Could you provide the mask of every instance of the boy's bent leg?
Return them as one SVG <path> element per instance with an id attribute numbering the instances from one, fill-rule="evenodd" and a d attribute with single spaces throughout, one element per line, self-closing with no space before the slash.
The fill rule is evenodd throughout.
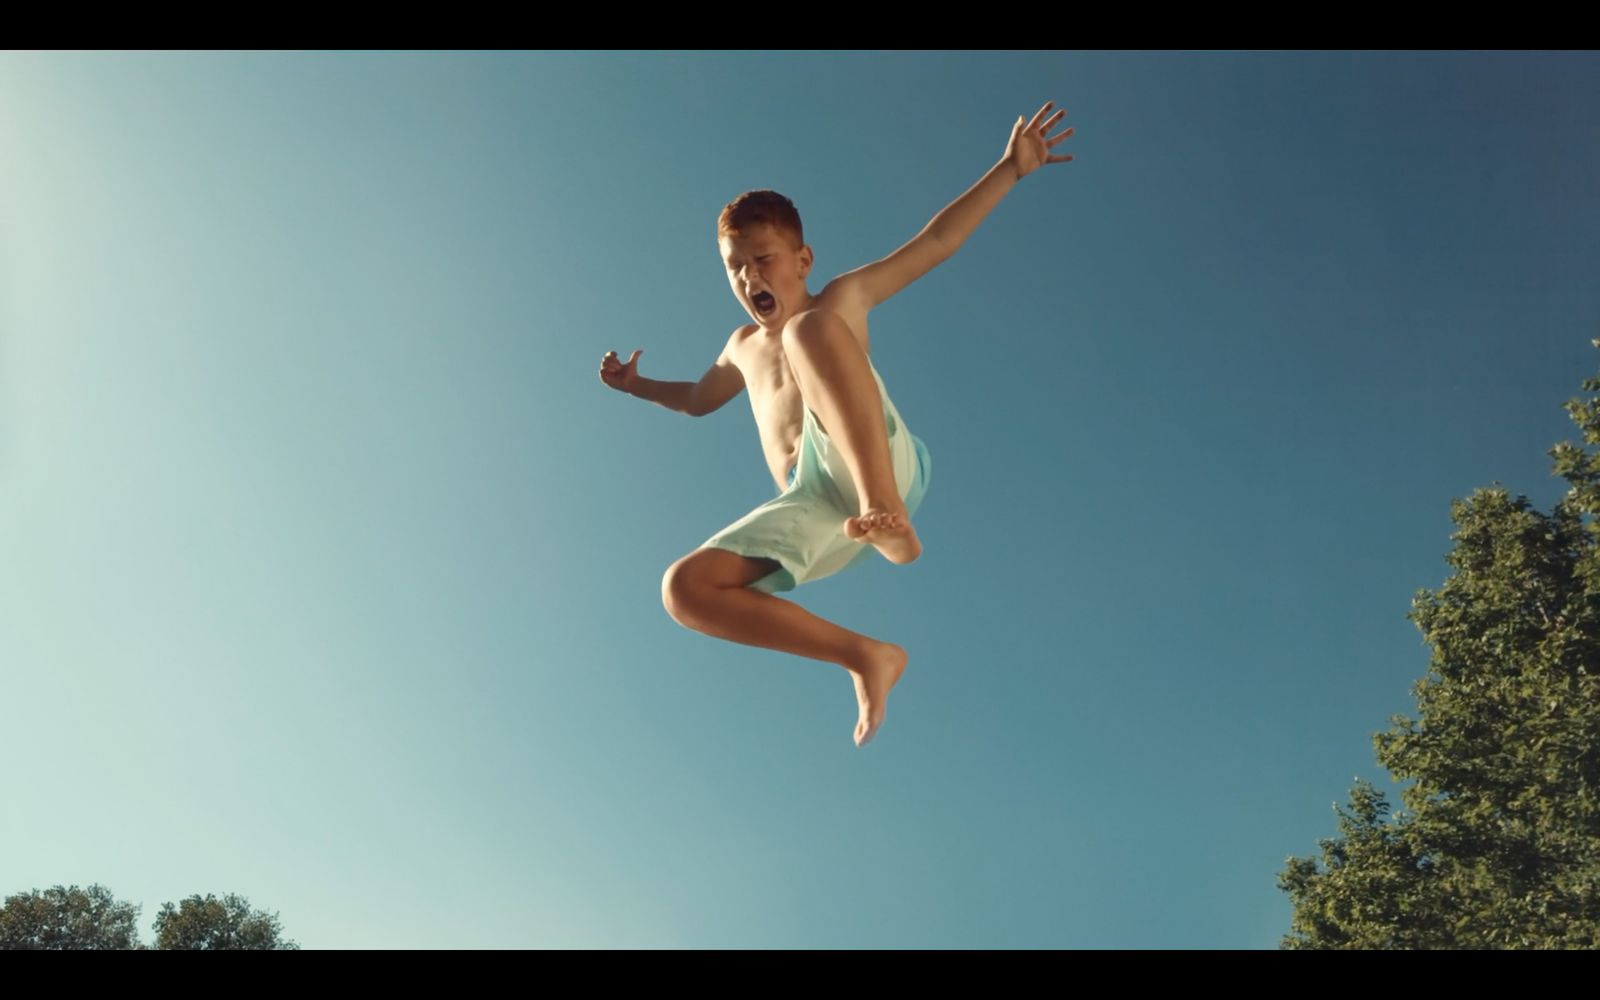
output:
<path id="1" fill-rule="evenodd" d="M 663 603 L 671 616 L 682 625 L 705 634 L 743 644 L 777 650 L 840 665 L 853 675 L 859 711 L 854 740 L 861 746 L 869 741 L 882 723 L 888 694 L 905 669 L 907 654 L 902 647 L 850 631 L 814 615 L 790 601 L 746 588 L 778 567 L 774 560 L 750 558 L 716 548 L 702 548 L 672 564 L 662 580 Z"/>
<path id="2" fill-rule="evenodd" d="M 793 317 L 783 331 L 784 350 L 799 382 L 805 404 L 816 413 L 828 435 L 839 447 L 856 486 L 860 507 L 860 515 L 845 519 L 844 532 L 854 540 L 872 545 L 893 563 L 904 564 L 918 558 L 922 550 L 895 481 L 883 411 L 883 401 L 865 353 L 843 319 L 827 310 L 810 310 Z"/>

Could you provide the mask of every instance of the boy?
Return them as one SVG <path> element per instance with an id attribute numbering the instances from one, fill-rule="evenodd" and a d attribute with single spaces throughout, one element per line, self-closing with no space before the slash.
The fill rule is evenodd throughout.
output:
<path id="1" fill-rule="evenodd" d="M 792 202 L 773 191 L 750 191 L 726 205 L 718 224 L 719 243 L 733 293 L 756 323 L 735 329 L 716 361 L 697 383 L 655 381 L 636 374 L 639 349 L 623 364 L 613 350 L 603 357 L 600 378 L 609 386 L 692 416 L 708 415 L 748 387 L 765 457 L 781 495 L 725 529 L 668 569 L 663 580 L 663 602 L 675 621 L 713 636 L 838 664 L 852 674 L 858 702 L 855 744 L 868 744 L 883 722 L 887 696 L 904 671 L 908 656 L 904 648 L 844 629 L 772 594 L 840 571 L 872 547 L 894 564 L 910 563 L 922 550 L 910 519 L 926 489 L 931 466 L 926 446 L 907 430 L 869 358 L 867 313 L 955 252 L 1017 180 L 1041 166 L 1073 159 L 1049 152 L 1075 130 L 1045 138 L 1066 113 L 1047 102 L 1027 125 L 1019 116 L 1000 162 L 931 221 L 912 241 L 881 260 L 837 277 L 814 296 L 806 289 L 813 258 Z"/>

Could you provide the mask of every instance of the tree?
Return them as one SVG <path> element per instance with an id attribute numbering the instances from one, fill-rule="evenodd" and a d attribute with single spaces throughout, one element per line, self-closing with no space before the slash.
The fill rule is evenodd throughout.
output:
<path id="1" fill-rule="evenodd" d="M 1369 782 L 1357 781 L 1347 809 L 1338 807 L 1340 836 L 1321 842 L 1321 859 L 1290 857 L 1277 882 L 1293 901 L 1292 932 L 1283 939 L 1284 948 L 1594 948 L 1600 945 L 1600 521 L 1600 456 L 1585 447 L 1600 445 L 1600 396 L 1569 400 L 1565 407 L 1583 434 L 1584 447 L 1565 441 L 1548 452 L 1570 489 L 1547 515 L 1497 485 L 1451 503 L 1454 550 L 1445 558 L 1454 571 L 1438 591 L 1419 590 L 1409 616 L 1432 648 L 1429 673 L 1414 686 L 1418 717 L 1392 716 L 1390 729 L 1373 737 L 1379 763 L 1398 781 L 1411 782 L 1401 793 L 1406 809 L 1388 820 L 1388 802 Z M 1585 393 L 1600 393 L 1600 377 L 1582 382 Z"/>
<path id="2" fill-rule="evenodd" d="M 21 950 L 140 949 L 136 927 L 140 906 L 118 902 L 104 886 L 92 885 L 87 889 L 58 886 L 49 889 L 13 894 L 0 907 L 0 950 Z"/>
<path id="3" fill-rule="evenodd" d="M 220 900 L 209 894 L 203 898 L 197 895 L 184 899 L 176 908 L 170 902 L 164 904 L 155 921 L 156 941 L 155 948 L 165 950 L 297 950 L 299 944 L 280 938 L 281 930 L 277 915 L 251 910 L 247 899 L 231 894 Z"/>
<path id="4" fill-rule="evenodd" d="M 58 887 L 11 895 L 0 908 L 0 950 L 78 950 L 101 949 L 147 950 L 135 931 L 140 906 L 118 902 L 104 886 L 94 885 L 87 889 Z M 194 895 L 175 906 L 165 902 L 153 925 L 156 935 L 155 950 L 298 950 L 298 943 L 282 938 L 277 915 L 251 910 L 248 901 L 234 894 L 219 899 Z"/>

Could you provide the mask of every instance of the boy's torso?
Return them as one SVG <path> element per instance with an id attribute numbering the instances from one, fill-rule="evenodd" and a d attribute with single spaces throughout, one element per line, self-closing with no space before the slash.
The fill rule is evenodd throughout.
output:
<path id="1" fill-rule="evenodd" d="M 784 352 L 780 333 L 767 331 L 758 326 L 749 325 L 739 330 L 729 357 L 744 379 L 766 462 L 780 492 L 787 488 L 789 470 L 798 460 L 804 413 L 804 406 L 798 383 Z M 867 322 L 867 310 L 841 292 L 835 281 L 811 299 L 807 310 L 823 309 L 840 316 L 856 337 L 864 352 L 870 355 Z"/>

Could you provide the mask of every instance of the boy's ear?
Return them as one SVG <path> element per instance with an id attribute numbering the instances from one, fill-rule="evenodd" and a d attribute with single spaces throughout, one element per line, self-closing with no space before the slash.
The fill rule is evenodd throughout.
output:
<path id="1" fill-rule="evenodd" d="M 801 265 L 801 277 L 807 277 L 814 261 L 814 255 L 812 249 L 809 245 L 802 245 L 799 252 L 799 257 Z"/>

